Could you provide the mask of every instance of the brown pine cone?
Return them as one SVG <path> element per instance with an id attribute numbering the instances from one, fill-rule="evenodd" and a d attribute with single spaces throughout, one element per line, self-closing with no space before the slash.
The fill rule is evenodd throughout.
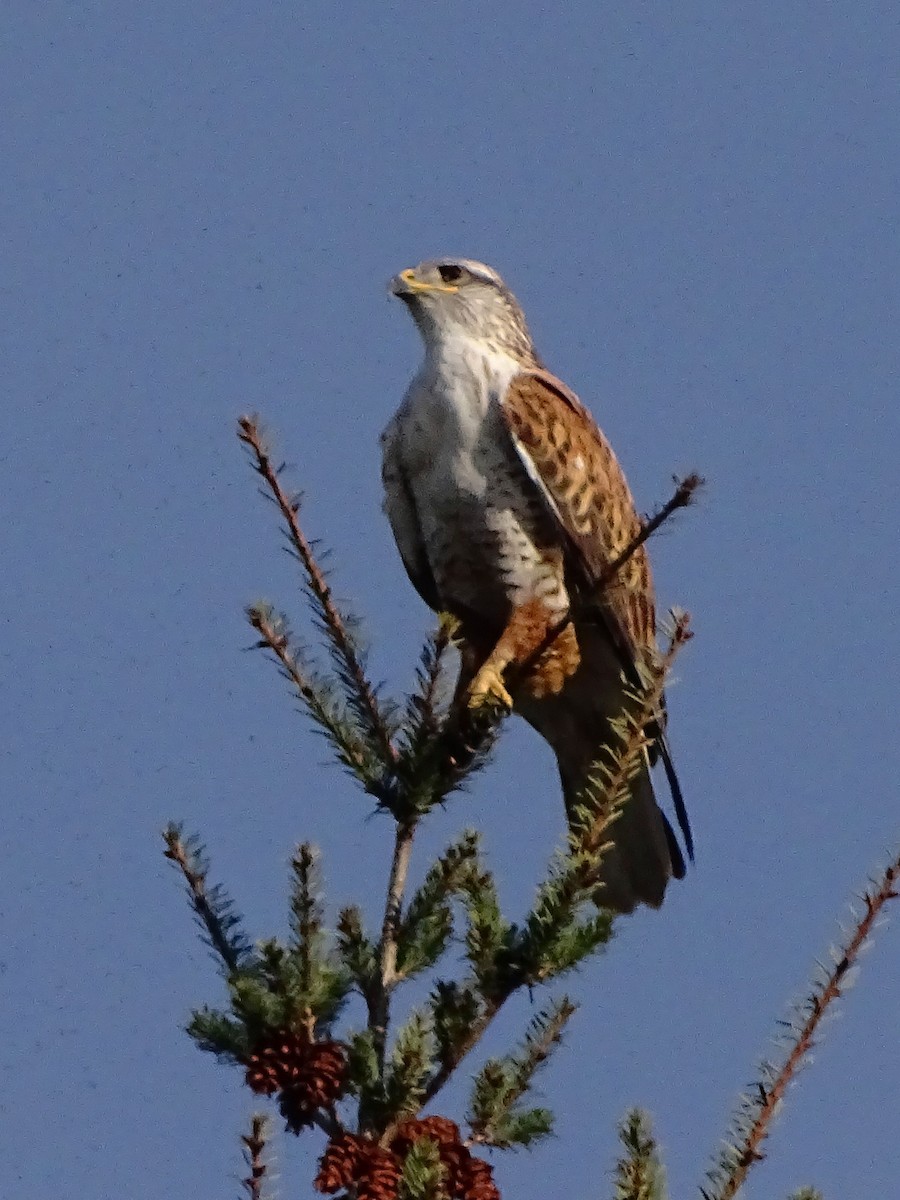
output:
<path id="1" fill-rule="evenodd" d="M 316 1110 L 330 1106 L 343 1094 L 347 1064 L 344 1046 L 335 1040 L 312 1041 L 306 1032 L 278 1031 L 259 1042 L 246 1060 L 246 1083 L 254 1092 L 269 1095 L 280 1092 L 279 1108 L 290 1130 L 294 1132 L 312 1124 Z"/>
<path id="2" fill-rule="evenodd" d="M 355 1181 L 359 1160 L 366 1150 L 360 1139 L 350 1134 L 343 1134 L 329 1142 L 320 1160 L 318 1173 L 314 1180 L 314 1187 L 319 1191 L 325 1193 L 333 1193 Z"/>
<path id="3" fill-rule="evenodd" d="M 500 1200 L 500 1193 L 493 1179 L 493 1174 L 491 1165 L 485 1161 L 470 1155 L 467 1163 L 460 1169 L 454 1194 L 461 1200 Z"/>
<path id="4" fill-rule="evenodd" d="M 428 1137 L 441 1147 L 455 1145 L 460 1142 L 460 1132 L 458 1126 L 447 1118 L 439 1116 L 430 1116 L 420 1119 L 413 1118 L 401 1123 L 391 1143 L 391 1148 L 404 1155 L 415 1142 L 424 1137 Z"/>
<path id="5" fill-rule="evenodd" d="M 396 1200 L 401 1172 L 401 1163 L 398 1157 L 390 1151 L 373 1146 L 368 1148 L 357 1169 L 358 1173 L 355 1183 L 358 1200 Z"/>
<path id="6" fill-rule="evenodd" d="M 493 1180 L 492 1167 L 485 1161 L 474 1157 L 463 1143 L 458 1126 L 447 1118 L 435 1116 L 419 1119 L 409 1119 L 401 1124 L 389 1146 L 402 1160 L 419 1138 L 430 1137 L 438 1146 L 440 1159 L 445 1171 L 444 1187 L 450 1200 L 500 1200 L 500 1194 Z"/>

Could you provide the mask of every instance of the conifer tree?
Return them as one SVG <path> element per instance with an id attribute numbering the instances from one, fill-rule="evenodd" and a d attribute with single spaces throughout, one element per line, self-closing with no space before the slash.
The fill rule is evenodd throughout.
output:
<path id="1" fill-rule="evenodd" d="M 556 985 L 609 942 L 616 916 L 595 906 L 597 868 L 642 757 L 672 663 L 691 636 L 687 614 L 672 612 L 665 646 L 615 726 L 616 748 L 596 764 L 563 847 L 548 851 L 548 867 L 529 911 L 517 921 L 506 915 L 476 830 L 465 830 L 430 864 L 419 887 L 409 893 L 408 875 L 416 834 L 433 809 L 471 782 L 489 756 L 506 714 L 452 703 L 450 682 L 454 622 L 444 617 L 421 653 L 414 692 L 400 701 L 390 700 L 370 681 L 354 618 L 337 604 L 316 551 L 301 525 L 299 499 L 286 490 L 255 418 L 243 417 L 237 429 L 265 491 L 276 503 L 304 582 L 307 603 L 327 659 L 324 668 L 292 633 L 286 616 L 260 603 L 246 610 L 258 641 L 357 786 L 394 824 L 394 850 L 379 918 L 351 904 L 340 909 L 334 928 L 326 928 L 318 852 L 302 841 L 291 858 L 289 937 L 250 940 L 227 893 L 209 880 L 209 866 L 200 840 L 173 823 L 165 831 L 165 853 L 182 874 L 192 909 L 224 977 L 225 1005 L 196 1009 L 187 1028 L 197 1045 L 240 1070 L 249 1090 L 274 1102 L 288 1132 L 324 1140 L 314 1187 L 321 1193 L 365 1200 L 500 1200 L 485 1150 L 529 1147 L 553 1131 L 553 1113 L 532 1101 L 532 1084 L 562 1037 L 578 1005 Z M 701 1193 L 703 1200 L 729 1200 L 737 1194 L 760 1152 L 789 1082 L 811 1048 L 825 1010 L 838 998 L 882 908 L 896 893 L 900 860 L 895 860 L 872 884 L 850 931 L 785 1029 L 780 1059 L 761 1064 L 758 1079 L 743 1098 Z M 485 1063 L 472 1079 L 466 1114 L 438 1115 L 444 1091 L 508 1000 L 520 989 L 533 989 L 541 1004 L 517 1046 Z M 612 1179 L 614 1200 L 666 1200 L 664 1168 L 646 1115 L 634 1109 L 620 1124 L 621 1155 Z M 249 1200 L 264 1200 L 268 1178 L 266 1118 L 256 1114 L 243 1141 Z M 600 581 L 605 587 L 631 553 L 678 509 L 688 505 L 702 480 L 689 475 Z M 398 1022 L 397 991 L 416 978 L 428 980 L 427 999 Z M 344 1011 L 353 993 L 362 998 L 366 1020 L 355 1026 Z M 447 951 L 455 937 L 465 950 L 463 970 L 450 970 Z M 807 1188 L 791 1200 L 816 1200 Z"/>

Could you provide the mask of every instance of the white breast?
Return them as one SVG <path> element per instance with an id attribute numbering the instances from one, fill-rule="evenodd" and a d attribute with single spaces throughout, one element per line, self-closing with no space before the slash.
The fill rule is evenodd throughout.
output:
<path id="1" fill-rule="evenodd" d="M 523 477 L 500 414 L 499 403 L 512 377 L 521 370 L 521 364 L 508 355 L 486 350 L 483 343 L 459 338 L 429 355 L 412 383 L 392 425 L 397 437 L 401 466 L 413 500 L 427 558 L 444 603 L 449 609 L 459 604 L 499 619 L 507 608 L 540 594 L 555 608 L 568 604 L 558 570 L 548 572 L 545 537 L 543 548 L 536 544 L 537 527 L 547 520 L 537 496 L 523 486 Z"/>
<path id="2" fill-rule="evenodd" d="M 435 505 L 442 511 L 448 503 L 485 497 L 496 451 L 494 427 L 497 420 L 496 405 L 520 365 L 508 355 L 487 352 L 482 343 L 461 338 L 441 344 L 440 350 L 429 354 L 410 386 L 399 415 L 402 423 L 402 449 L 405 472 L 426 516 Z"/>

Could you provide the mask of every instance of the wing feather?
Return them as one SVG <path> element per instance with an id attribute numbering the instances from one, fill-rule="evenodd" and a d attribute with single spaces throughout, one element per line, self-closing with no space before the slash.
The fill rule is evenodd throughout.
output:
<path id="1" fill-rule="evenodd" d="M 526 370 L 513 377 L 499 406 L 516 453 L 558 525 L 567 547 L 566 561 L 580 581 L 584 594 L 590 595 L 605 570 L 626 549 L 642 527 L 627 481 L 612 449 L 586 408 L 566 386 L 545 370 Z M 655 650 L 655 598 L 649 559 L 643 545 L 628 558 L 596 602 L 624 670 L 639 687 L 642 683 L 640 665 L 646 654 Z M 655 742 L 650 751 L 651 764 L 661 755 L 689 858 L 693 859 L 693 840 L 684 801 L 664 735 L 665 715 L 664 706 L 655 725 Z M 679 878 L 684 872 L 684 861 L 666 822 L 674 874 Z"/>
<path id="2" fill-rule="evenodd" d="M 383 507 L 392 529 L 402 562 L 413 585 L 427 605 L 437 612 L 442 607 L 433 573 L 428 559 L 427 550 L 411 489 L 403 469 L 400 451 L 400 430 L 396 421 L 392 421 L 382 435 L 382 479 L 384 490 Z"/>
<path id="3" fill-rule="evenodd" d="M 579 399 L 548 371 L 528 370 L 513 377 L 500 404 L 501 413 L 519 459 L 556 520 L 567 545 L 569 562 L 587 593 L 613 560 L 629 545 L 641 527 L 628 484 L 609 443 Z M 655 645 L 655 613 L 652 577 L 645 549 L 641 546 L 625 563 L 598 601 L 614 640 L 630 666 L 640 661 L 644 652 Z"/>

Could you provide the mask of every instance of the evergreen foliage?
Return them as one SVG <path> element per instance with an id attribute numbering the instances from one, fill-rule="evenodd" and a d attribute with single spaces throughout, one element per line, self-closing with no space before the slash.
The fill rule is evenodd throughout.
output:
<path id="1" fill-rule="evenodd" d="M 628 1113 L 619 1128 L 619 1135 L 624 1151 L 616 1166 L 614 1200 L 667 1200 L 664 1171 L 660 1160 L 648 1117 L 637 1108 Z"/>
<path id="2" fill-rule="evenodd" d="M 239 436 L 284 522 L 288 550 L 300 565 L 313 631 L 324 645 L 325 668 L 277 611 L 261 602 L 246 609 L 250 626 L 336 758 L 395 825 L 395 841 L 380 932 L 369 932 L 363 911 L 353 904 L 340 909 L 333 931 L 327 927 L 317 851 L 305 842 L 291 859 L 289 936 L 250 943 L 230 898 L 208 880 L 209 866 L 201 843 L 174 823 L 165 830 L 165 854 L 181 872 L 195 917 L 225 979 L 227 1005 L 197 1008 L 186 1028 L 198 1047 L 243 1070 L 249 1089 L 275 1099 L 291 1133 L 317 1126 L 328 1138 L 315 1184 L 319 1191 L 389 1200 L 500 1200 L 490 1164 L 472 1155 L 470 1145 L 506 1150 L 530 1146 L 554 1130 L 551 1109 L 532 1103 L 535 1077 L 556 1049 L 577 1007 L 567 996 L 547 997 L 515 1050 L 488 1059 L 474 1075 L 467 1117 L 469 1140 L 444 1116 L 422 1116 L 479 1042 L 509 997 L 521 989 L 543 987 L 605 948 L 614 933 L 614 917 L 596 905 L 598 868 L 634 776 L 651 744 L 666 680 L 676 656 L 691 636 L 686 614 L 673 612 L 667 648 L 628 695 L 627 708 L 613 724 L 615 742 L 596 764 L 577 804 L 566 843 L 552 854 L 530 910 L 516 921 L 506 915 L 493 873 L 483 857 L 477 831 L 463 831 L 427 869 L 419 886 L 407 898 L 407 880 L 416 832 L 433 808 L 467 785 L 488 759 L 505 714 L 454 703 L 448 668 L 456 625 L 446 617 L 423 649 L 413 690 L 402 702 L 388 699 L 369 681 L 355 617 L 336 604 L 318 553 L 300 525 L 298 497 L 286 491 L 255 418 L 239 421 Z M 858 955 L 886 902 L 895 896 L 900 859 L 874 880 L 844 944 L 816 979 L 812 993 L 785 1028 L 781 1059 L 762 1065 L 758 1081 L 741 1101 L 732 1128 L 700 1194 L 706 1200 L 728 1200 L 738 1194 L 794 1074 L 812 1046 L 824 1012 L 846 987 Z M 614 1173 L 614 1200 L 666 1200 L 665 1174 L 647 1117 L 634 1109 L 619 1126 L 622 1153 Z M 264 1121 L 256 1116 L 244 1141 L 248 1195 L 260 1200 L 266 1176 Z M 607 572 L 603 587 L 640 544 L 691 497 L 701 481 L 690 475 Z M 398 987 L 430 973 L 428 996 L 397 1028 L 393 1001 Z M 353 992 L 365 1002 L 365 1028 L 346 1027 L 344 1009 Z M 790 1200 L 816 1200 L 818 1193 L 806 1188 Z"/>

